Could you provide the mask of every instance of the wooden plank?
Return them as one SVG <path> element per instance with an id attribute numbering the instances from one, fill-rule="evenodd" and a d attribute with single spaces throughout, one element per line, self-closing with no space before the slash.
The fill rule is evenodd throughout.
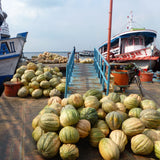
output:
<path id="1" fill-rule="evenodd" d="M 31 124 L 33 119 L 46 104 L 47 104 L 48 98 L 35 99 L 29 98 L 7 97 L 3 94 L 0 98 L 0 155 L 0 159 L 3 160 L 45 160 L 37 151 L 36 144 L 33 139 L 31 135 L 33 130 Z M 77 145 L 79 147 L 80 155 L 79 160 L 103 160 L 99 153 L 97 148 L 91 147 L 87 139 L 79 141 Z M 145 97 L 153 99 L 157 102 L 158 106 L 160 106 L 160 84 L 158 83 L 148 84 L 144 83 L 142 84 Z M 122 154 L 121 152 L 120 160 L 156 160 L 155 155 L 147 156 L 142 156 L 134 155 L 131 151 L 129 143 L 126 150 Z M 132 84 L 126 91 L 127 94 L 134 93 L 139 93 L 138 88 L 137 90 L 136 84 Z M 59 154 L 51 160 L 60 160 Z"/>

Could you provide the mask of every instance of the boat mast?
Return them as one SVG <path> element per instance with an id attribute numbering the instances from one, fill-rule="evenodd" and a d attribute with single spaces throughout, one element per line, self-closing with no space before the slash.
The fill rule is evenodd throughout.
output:
<path id="1" fill-rule="evenodd" d="M 133 28 L 134 21 L 133 20 L 133 13 L 134 12 L 130 11 L 130 15 L 128 17 L 127 15 L 128 22 L 127 29 L 130 30 Z"/>
<path id="2" fill-rule="evenodd" d="M 113 0 L 110 0 L 110 4 L 109 15 L 109 22 L 108 33 L 108 37 L 107 50 L 107 60 L 109 63 L 110 59 L 110 51 L 111 41 L 110 43 L 111 39 L 111 32 L 112 18 L 112 8 Z"/>

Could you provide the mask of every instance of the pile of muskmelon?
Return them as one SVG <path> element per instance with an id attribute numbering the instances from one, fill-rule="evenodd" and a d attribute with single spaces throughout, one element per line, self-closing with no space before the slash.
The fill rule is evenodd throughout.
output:
<path id="1" fill-rule="evenodd" d="M 56 64 L 59 63 L 67 63 L 68 59 L 67 57 L 59 55 L 59 54 L 47 52 L 42 52 L 44 53 L 39 54 L 37 58 L 35 57 L 34 56 L 32 60 L 35 61 L 39 62 L 40 63 Z"/>
<path id="2" fill-rule="evenodd" d="M 33 97 L 34 98 L 39 98 L 43 96 L 47 97 L 56 96 L 62 96 L 65 90 L 65 78 L 63 78 L 63 74 L 58 67 L 54 67 L 54 68 L 47 66 L 45 66 L 41 63 L 36 64 L 32 62 L 30 62 L 26 65 L 24 65 L 20 67 L 16 70 L 16 72 L 11 80 L 12 82 L 17 81 L 23 82 L 22 83 L 22 87 L 19 89 L 17 94 L 18 96 L 23 98 L 29 96 L 29 95 Z"/>
<path id="3" fill-rule="evenodd" d="M 94 60 L 91 58 L 87 58 L 83 59 L 80 59 L 80 63 L 94 63 Z"/>
<path id="4" fill-rule="evenodd" d="M 112 92 L 107 96 L 102 95 L 102 92 L 92 88 L 82 95 L 78 93 L 73 94 L 68 97 L 62 99 L 57 96 L 49 98 L 48 103 L 32 121 L 32 125 L 33 129 L 32 136 L 36 142 L 38 151 L 44 158 L 51 158 L 58 155 L 64 160 L 76 160 L 79 156 L 79 149 L 76 144 L 83 139 L 86 138 L 91 146 L 97 148 L 101 156 L 105 160 L 119 160 L 121 152 L 124 152 L 125 148 L 130 146 L 131 149 L 134 154 L 147 156 L 153 154 L 158 158 L 160 158 L 160 132 L 159 128 L 160 124 L 160 113 L 155 102 L 150 99 L 142 98 L 137 94 L 126 95 Z"/>

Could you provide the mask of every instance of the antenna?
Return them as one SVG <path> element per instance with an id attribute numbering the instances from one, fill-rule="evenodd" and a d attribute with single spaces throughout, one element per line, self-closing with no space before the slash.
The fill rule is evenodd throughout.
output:
<path id="1" fill-rule="evenodd" d="M 130 15 L 128 16 L 127 17 L 128 20 L 127 29 L 129 29 L 129 30 L 133 28 L 133 22 L 134 24 L 133 19 L 133 11 L 130 11 Z"/>

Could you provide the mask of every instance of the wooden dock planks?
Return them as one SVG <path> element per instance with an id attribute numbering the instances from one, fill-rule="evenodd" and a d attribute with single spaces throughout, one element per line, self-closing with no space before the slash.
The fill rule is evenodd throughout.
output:
<path id="1" fill-rule="evenodd" d="M 44 160 L 45 158 L 38 154 L 36 144 L 32 138 L 32 132 L 33 130 L 31 124 L 33 119 L 39 112 L 47 103 L 48 99 L 47 98 L 35 99 L 29 98 L 7 97 L 3 94 L 0 98 L 0 160 Z M 80 141 L 77 145 L 80 151 L 80 155 L 79 160 L 102 160 L 102 159 L 97 149 L 90 146 L 86 138 Z M 160 106 L 160 83 L 149 84 L 143 83 L 143 89 L 145 97 L 153 99 L 157 102 L 158 106 Z M 153 156 L 148 157 L 148 156 L 144 157 L 135 155 L 128 149 L 120 155 L 120 160 L 153 160 L 157 159 Z M 135 84 L 132 84 L 126 91 L 126 93 L 139 93 L 139 91 Z M 58 155 L 51 160 L 59 160 L 60 158 Z"/>

